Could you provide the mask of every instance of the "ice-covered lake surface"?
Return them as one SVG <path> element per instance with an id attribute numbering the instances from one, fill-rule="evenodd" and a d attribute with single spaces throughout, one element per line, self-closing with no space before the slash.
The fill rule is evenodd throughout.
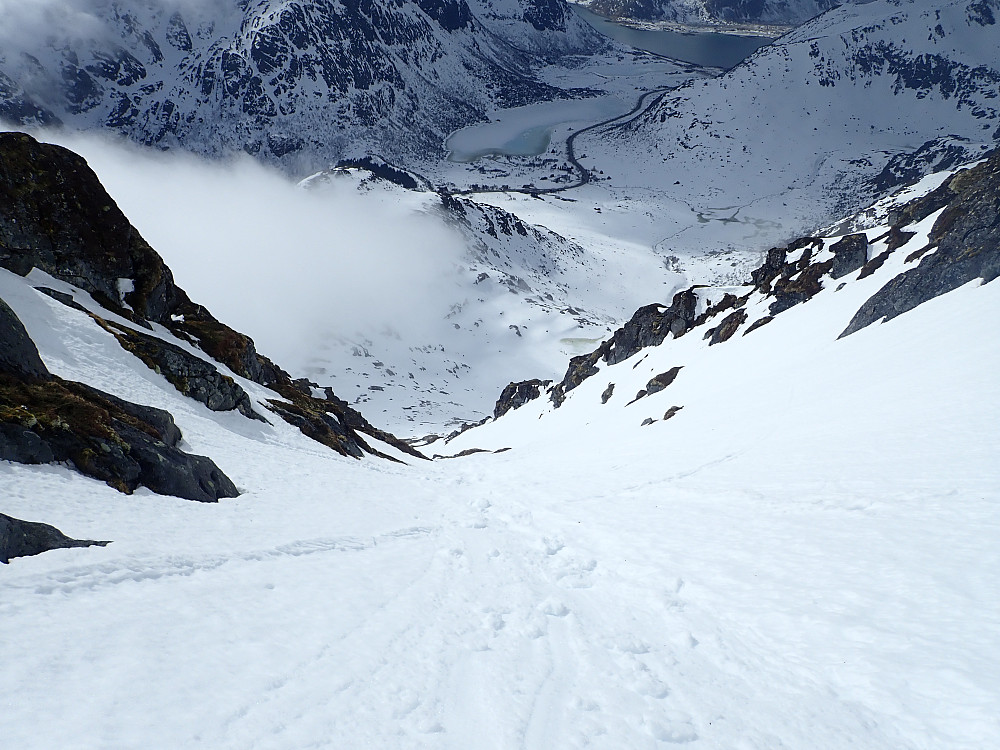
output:
<path id="1" fill-rule="evenodd" d="M 574 122 L 600 121 L 627 112 L 633 104 L 614 96 L 603 96 L 595 98 L 546 102 L 497 111 L 492 122 L 470 126 L 456 131 L 449 136 L 445 144 L 449 152 L 449 160 L 456 162 L 471 162 L 488 155 L 532 156 L 542 153 L 548 148 L 553 129 L 559 125 Z"/>
<path id="2" fill-rule="evenodd" d="M 771 42 L 770 38 L 759 36 L 749 36 L 712 32 L 695 32 L 668 30 L 639 29 L 617 23 L 594 13 L 578 5 L 572 5 L 574 9 L 582 19 L 602 33 L 621 43 L 663 56 L 704 66 L 728 69 L 734 67 L 759 48 Z"/>
<path id="3" fill-rule="evenodd" d="M 555 127 L 569 123 L 592 124 L 627 112 L 636 102 L 623 100 L 620 96 L 609 95 L 588 99 L 545 102 L 494 112 L 491 122 L 469 126 L 452 133 L 445 142 L 451 162 L 469 163 L 489 155 L 532 156 L 544 153 L 549 147 Z M 715 68 L 731 68 L 771 40 L 758 36 L 743 36 L 710 32 L 686 32 L 640 29 L 623 26 L 580 7 L 573 6 L 580 16 L 602 33 L 626 45 L 684 62 Z"/>

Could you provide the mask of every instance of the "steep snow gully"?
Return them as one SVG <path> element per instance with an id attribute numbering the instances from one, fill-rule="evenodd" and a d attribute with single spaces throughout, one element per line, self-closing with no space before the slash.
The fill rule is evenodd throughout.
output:
<path id="1" fill-rule="evenodd" d="M 540 398 L 450 443 L 508 450 L 407 466 L 340 456 L 285 422 L 260 423 L 195 402 L 127 352 L 85 314 L 33 289 L 43 278 L 0 271 L 0 294 L 24 322 L 49 370 L 172 412 L 189 448 L 210 456 L 238 483 L 240 497 L 208 506 L 137 489 L 130 497 L 63 467 L 0 463 L 6 514 L 51 522 L 73 538 L 114 540 L 105 548 L 65 549 L 14 560 L 0 577 L 0 642 L 17 645 L 1 666 L 10 690 L 1 698 L 5 743 L 14 748 L 166 747 L 633 748 L 983 748 L 1000 744 L 1000 571 L 998 343 L 992 332 L 1000 285 L 970 281 L 892 319 L 837 339 L 861 304 L 914 260 L 906 243 L 924 246 L 944 213 L 932 200 L 925 211 L 902 213 L 905 241 L 867 276 L 859 267 L 759 329 L 716 346 L 692 331 L 600 371 L 620 386 L 601 403 L 606 378 L 592 377 L 570 392 L 558 410 Z M 628 401 L 650 374 L 684 363 L 673 383 L 633 403 Z M 965 194 L 973 180 L 941 177 L 918 188 Z M 809 257 L 787 251 L 791 284 Z M 262 385 L 238 379 L 257 405 L 268 397 Z M 875 225 L 870 253 L 878 253 L 890 236 Z M 685 407 L 667 420 L 642 420 L 673 405 Z M 772 302 L 747 302 L 755 316 Z"/>
<path id="2" fill-rule="evenodd" d="M 520 750 L 984 750 L 1000 747 L 1000 247 L 996 0 L 882 0 L 832 9 L 723 77 L 694 81 L 665 96 L 654 89 L 679 71 L 610 50 L 555 0 L 190 3 L 92 3 L 40 3 L 24 18 L 76 9 L 99 24 L 55 29 L 33 59 L 31 34 L 0 50 L 0 111 L 38 122 L 50 82 L 62 121 L 213 153 L 250 143 L 263 161 L 285 165 L 386 143 L 429 160 L 446 133 L 504 106 L 551 98 L 556 78 L 566 91 L 606 74 L 614 93 L 640 96 L 634 112 L 578 132 L 589 157 L 569 147 L 570 169 L 552 155 L 461 165 L 440 160 L 425 173 L 448 185 L 579 178 L 573 196 L 490 195 L 481 202 L 447 195 L 378 159 L 312 174 L 310 191 L 288 188 L 329 218 L 322 231 L 280 236 L 258 255 L 241 233 L 231 257 L 219 239 L 186 243 L 224 263 L 171 266 L 143 237 L 79 155 L 21 134 L 0 134 L 0 677 L 1 750 L 349 749 Z M 367 350 L 337 314 L 297 321 L 314 338 L 291 375 L 217 310 L 228 283 L 245 306 L 267 306 L 278 340 L 301 333 L 284 313 L 301 297 L 341 294 L 367 274 L 387 288 L 389 276 L 357 262 L 366 253 L 402 268 L 402 314 L 435 319 L 409 339 L 387 325 Z M 362 417 L 389 418 L 388 397 L 413 399 L 427 413 L 492 401 L 514 353 L 527 374 L 476 427 L 406 442 Z M 374 227 L 356 234 L 350 213 L 392 224 L 403 251 L 378 256 Z M 371 324 L 382 303 L 364 287 L 343 310 Z M 149 211 L 201 227 L 207 219 L 161 199 Z M 418 277 L 412 255 L 433 270 L 433 293 L 407 296 Z M 570 55 L 562 72 L 533 67 L 549 52 Z M 570 58 L 604 49 L 589 79 Z M 233 280 L 237 269 L 267 280 L 251 294 Z M 249 204 L 270 220 L 285 199 Z M 131 167 L 157 175 L 156 159 L 135 156 Z M 235 165 L 227 185 L 258 173 Z M 763 250 L 752 274 L 737 261 Z"/>

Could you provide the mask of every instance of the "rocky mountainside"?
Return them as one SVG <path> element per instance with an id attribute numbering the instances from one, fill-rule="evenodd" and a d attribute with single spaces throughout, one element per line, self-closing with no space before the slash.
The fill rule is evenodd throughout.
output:
<path id="1" fill-rule="evenodd" d="M 98 0 L 68 4 L 36 3 L 10 10 L 16 23 L 6 23 L 0 35 L 0 118 L 22 125 L 62 123 L 73 128 L 110 130 L 142 144 L 176 146 L 212 156 L 242 149 L 293 170 L 333 163 L 343 156 L 430 157 L 443 155 L 442 140 L 451 130 L 482 118 L 487 111 L 567 94 L 537 80 L 533 71 L 545 54 L 592 51 L 606 44 L 592 29 L 570 13 L 562 0 L 483 0 L 471 6 L 464 0 L 434 0 L 300 3 L 281 0 L 223 0 L 202 4 L 149 0 L 139 3 Z"/>
<path id="2" fill-rule="evenodd" d="M 175 284 L 170 269 L 127 220 L 82 158 L 61 147 L 43 144 L 22 133 L 0 133 L 0 265 L 11 300 L 0 305 L 0 333 L 3 343 L 0 367 L 0 458 L 28 463 L 71 462 L 77 469 L 127 493 L 142 485 L 157 492 L 206 501 L 238 495 L 237 486 L 209 459 L 182 451 L 182 435 L 169 412 L 131 402 L 129 393 L 114 394 L 56 376 L 42 360 L 14 306 L 39 304 L 39 296 L 53 301 L 121 350 L 120 359 L 155 372 L 158 381 L 216 413 L 233 412 L 236 422 L 272 424 L 265 414 L 277 415 L 309 437 L 345 456 L 386 455 L 384 451 L 421 458 L 418 452 L 371 424 L 328 389 L 297 380 L 256 351 L 253 340 L 220 322 Z M 34 330 L 46 330 L 53 324 L 33 319 Z"/>
<path id="3" fill-rule="evenodd" d="M 676 394 L 675 380 L 719 379 L 705 369 L 723 366 L 706 353 L 712 347 L 754 336 L 764 326 L 777 331 L 777 345 L 802 326 L 817 326 L 816 336 L 830 335 L 829 346 L 876 323 L 886 323 L 957 289 L 979 287 L 1000 278 L 1000 152 L 996 154 L 971 168 L 938 174 L 878 205 L 872 214 L 879 218 L 875 225 L 850 234 L 802 237 L 784 246 L 772 248 L 744 286 L 721 288 L 693 286 L 676 294 L 669 304 L 655 303 L 640 308 L 629 321 L 592 352 L 572 358 L 564 377 L 557 382 L 533 380 L 508 385 L 497 402 L 492 420 L 483 428 L 470 430 L 452 439 L 453 450 L 507 447 L 519 432 L 500 427 L 509 412 L 524 408 L 529 422 L 566 408 L 584 417 L 593 413 L 595 400 L 627 409 L 640 401 L 647 406 L 628 410 L 646 425 L 671 419 L 689 404 L 664 398 L 646 399 L 669 388 L 668 394 Z M 662 415 L 648 414 L 656 405 Z"/>
<path id="4" fill-rule="evenodd" d="M 591 0 L 584 4 L 592 10 L 607 17 L 651 21 L 669 21 L 690 25 L 757 24 L 784 26 L 797 26 L 838 4 L 830 0 Z"/>
<path id="5" fill-rule="evenodd" d="M 661 225 L 664 249 L 674 245 L 689 251 L 708 242 L 755 250 L 765 241 L 771 245 L 855 211 L 890 190 L 926 174 L 979 157 L 1000 142 L 1000 49 L 996 21 L 1000 8 L 996 0 L 951 0 L 943 4 L 919 0 L 877 0 L 863 5 L 845 5 L 824 13 L 759 51 L 720 77 L 691 83 L 664 94 L 635 119 L 584 134 L 576 144 L 588 167 L 604 169 L 609 184 L 651 189 L 669 206 Z"/>

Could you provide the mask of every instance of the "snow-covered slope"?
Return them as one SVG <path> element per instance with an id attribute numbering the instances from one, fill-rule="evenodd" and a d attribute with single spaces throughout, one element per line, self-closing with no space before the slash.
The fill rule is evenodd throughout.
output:
<path id="1" fill-rule="evenodd" d="M 695 81 L 663 96 L 634 120 L 583 135 L 575 146 L 587 168 L 604 170 L 611 196 L 632 198 L 636 208 L 659 203 L 661 245 L 685 250 L 715 246 L 755 249 L 792 237 L 861 207 L 882 191 L 981 154 L 1000 140 L 1000 60 L 996 2 L 880 0 L 862 5 L 846 5 L 827 12 L 752 55 L 747 61 L 716 79 Z"/>
<path id="2" fill-rule="evenodd" d="M 557 411 L 537 400 L 458 440 L 509 451 L 404 467 L 338 457 L 282 422 L 271 426 L 209 411 L 133 362 L 83 314 L 37 293 L 19 278 L 0 270 L 0 295 L 13 299 L 49 367 L 61 374 L 174 412 L 192 449 L 212 454 L 243 490 L 241 498 L 210 506 L 138 492 L 130 498 L 63 468 L 0 464 L 4 513 L 57 525 L 73 537 L 112 540 L 105 548 L 67 549 L 14 560 L 0 574 L 0 642 L 16 644 L 2 659 L 4 742 L 21 750 L 94 746 L 501 748 L 792 748 L 898 750 L 975 750 L 1000 745 L 1000 512 L 1000 403 L 996 325 L 1000 283 L 967 283 L 890 320 L 837 339 L 859 308 L 892 277 L 952 253 L 944 243 L 909 261 L 910 250 L 983 210 L 995 232 L 996 189 L 945 219 L 952 197 L 973 194 L 961 181 L 916 212 L 897 209 L 888 223 L 915 236 L 893 238 L 870 226 L 865 258 L 904 241 L 870 276 L 855 268 L 746 336 L 749 316 L 730 339 L 710 347 L 698 328 L 584 379 Z M 832 252 L 830 238 L 775 255 L 760 281 L 791 294 L 802 273 L 835 259 L 860 260 L 851 246 Z M 652 376 L 682 365 L 674 383 L 625 406 Z M 755 319 L 777 300 L 757 291 L 743 306 Z M 617 385 L 604 406 L 600 398 L 610 380 Z"/>
<path id="3" fill-rule="evenodd" d="M 785 26 L 796 26 L 831 8 L 836 4 L 830 0 L 723 0 L 591 0 L 582 4 L 605 17 L 652 21 L 661 20 L 691 25 L 705 25 L 745 23 Z"/>
<path id="4" fill-rule="evenodd" d="M 62 147 L 40 143 L 25 133 L 1 133 L 0 138 L 0 267 L 4 268 L 0 371 L 0 454 L 5 459 L 33 463 L 65 463 L 124 492 L 145 486 L 158 492 L 206 501 L 238 495 L 237 487 L 206 459 L 177 452 L 181 437 L 170 414 L 135 404 L 127 389 L 115 387 L 92 392 L 93 382 L 78 383 L 60 379 L 60 371 L 98 347 L 102 381 L 115 382 L 121 368 L 109 365 L 109 350 L 119 353 L 127 371 L 148 368 L 150 381 L 175 390 L 212 412 L 229 413 L 231 428 L 257 430 L 242 422 L 286 421 L 329 449 L 354 458 L 383 454 L 361 435 L 418 459 L 422 457 L 391 435 L 374 427 L 327 388 L 324 392 L 292 378 L 274 362 L 259 354 L 252 339 L 221 322 L 175 283 L 171 269 L 129 222 L 83 159 Z M 59 349 L 55 367 L 38 358 L 31 340 L 63 327 L 51 306 L 67 308 L 63 315 L 87 342 Z"/>
<path id="5" fill-rule="evenodd" d="M 480 19 L 464 0 L 355 3 L 264 0 L 193 3 L 153 0 L 135 3 L 100 0 L 64 3 L 47 0 L 29 5 L 4 3 L 5 23 L 0 35 L 0 117 L 22 125 L 62 122 L 75 129 L 110 129 L 143 144 L 178 145 L 199 153 L 216 154 L 244 150 L 297 171 L 326 166 L 342 156 L 371 152 L 414 159 L 442 154 L 442 140 L 452 129 L 479 119 L 486 110 L 561 95 L 534 77 L 537 50 L 551 53 L 592 51 L 605 44 L 595 32 L 568 12 L 562 0 L 484 3 L 482 10 L 498 10 Z"/>
<path id="6" fill-rule="evenodd" d="M 857 372 L 859 356 L 852 340 L 878 337 L 866 329 L 878 322 L 889 332 L 900 317 L 926 317 L 913 312 L 925 307 L 940 311 L 947 303 L 936 298 L 966 295 L 979 311 L 993 304 L 1000 275 L 1000 236 L 997 220 L 1000 209 L 1000 154 L 972 168 L 936 174 L 838 225 L 856 229 L 855 233 L 800 238 L 786 246 L 773 248 L 743 286 L 723 287 L 696 285 L 675 295 L 670 305 L 655 303 L 639 309 L 628 322 L 592 352 L 572 358 L 563 379 L 517 403 L 498 402 L 497 418 L 452 440 L 454 449 L 511 447 L 575 432 L 584 421 L 600 433 L 624 430 L 628 425 L 666 431 L 683 441 L 684 426 L 698 420 L 724 427 L 723 412 L 741 401 L 740 412 L 768 405 L 802 368 L 791 363 L 800 357 L 821 352 L 825 362 L 840 361 Z M 768 387 L 776 392 L 747 396 L 746 382 L 766 381 L 785 368 L 789 370 Z M 819 394 L 813 385 L 792 391 L 800 399 L 811 400 Z M 992 362 L 998 347 L 987 341 L 973 349 L 992 352 L 978 371 Z M 867 379 L 874 393 L 884 385 L 877 377 Z M 725 441 L 748 439 L 726 430 Z M 823 380 L 844 376 L 842 372 L 827 372 Z M 919 342 L 919 351 L 932 352 L 928 342 Z"/>

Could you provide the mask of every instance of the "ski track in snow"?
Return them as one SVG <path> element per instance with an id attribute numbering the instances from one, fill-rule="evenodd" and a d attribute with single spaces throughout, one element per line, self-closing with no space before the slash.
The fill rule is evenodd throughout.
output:
<path id="1" fill-rule="evenodd" d="M 13 274 L 0 273 L 0 293 L 26 323 L 50 369 L 172 411 L 192 450 L 214 456 L 245 491 L 240 498 L 207 506 L 141 491 L 129 498 L 65 468 L 0 464 L 6 514 L 54 524 L 73 537 L 113 540 L 107 548 L 57 550 L 0 569 L 0 638 L 5 692 L 0 702 L 5 747 L 19 748 L 663 748 L 985 748 L 1000 743 L 1000 609 L 995 420 L 997 347 L 989 325 L 1000 286 L 972 284 L 832 345 L 859 303 L 906 264 L 894 255 L 874 277 L 822 293 L 750 336 L 711 348 L 695 333 L 586 380 L 556 413 L 535 402 L 461 439 L 512 451 L 404 467 L 337 457 L 281 422 L 263 425 L 186 400 L 81 315 L 38 293 Z M 650 375 L 680 361 L 686 367 L 667 391 L 621 407 Z M 671 422 L 639 427 L 641 418 L 674 402 L 686 406 Z M 610 377 L 619 383 L 607 407 L 598 398 Z M 239 378 L 255 400 L 267 392 Z"/>

